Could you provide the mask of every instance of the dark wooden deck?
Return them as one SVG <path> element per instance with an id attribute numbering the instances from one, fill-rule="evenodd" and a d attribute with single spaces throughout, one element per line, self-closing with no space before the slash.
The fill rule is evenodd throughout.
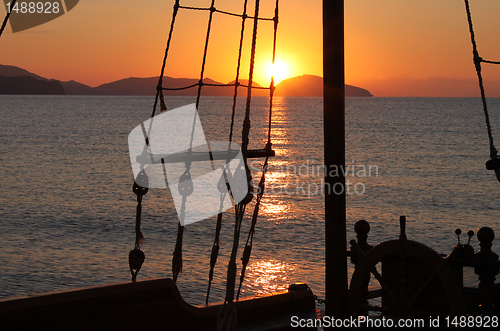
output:
<path id="1" fill-rule="evenodd" d="M 152 279 L 131 283 L 131 282 L 39 294 L 0 300 L 0 330 L 93 330 L 215 330 L 217 314 L 221 306 L 221 302 L 207 306 L 193 306 L 183 300 L 174 282 L 170 279 Z M 315 303 L 313 294 L 305 285 L 295 289 L 260 297 L 245 298 L 234 304 L 238 313 L 238 330 L 290 330 L 290 320 L 293 315 L 309 318 L 315 318 Z"/>

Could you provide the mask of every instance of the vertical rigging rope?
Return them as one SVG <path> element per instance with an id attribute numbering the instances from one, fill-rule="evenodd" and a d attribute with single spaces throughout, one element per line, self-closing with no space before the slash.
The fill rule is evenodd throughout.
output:
<path id="1" fill-rule="evenodd" d="M 247 177 L 248 186 L 249 190 L 246 198 L 235 206 L 235 223 L 233 241 L 233 245 L 230 258 L 228 265 L 226 285 L 226 294 L 224 304 L 219 311 L 217 327 L 218 331 L 234 330 L 236 323 L 236 312 L 234 306 L 234 296 L 236 277 L 236 258 L 238 249 L 241 226 L 245 211 L 246 206 L 251 200 L 253 193 L 251 189 L 251 182 L 252 178 L 246 160 L 249 140 L 250 122 L 250 116 L 251 94 L 253 79 L 253 75 L 255 60 L 256 43 L 258 22 L 260 0 L 255 0 L 255 10 L 250 61 L 249 76 L 245 114 L 242 133 L 242 151 Z"/>
<path id="2" fill-rule="evenodd" d="M 242 24 L 240 34 L 240 40 L 239 45 L 237 65 L 235 81 L 235 86 L 233 98 L 232 111 L 230 128 L 229 141 L 231 144 L 232 140 L 234 126 L 235 110 L 236 105 L 237 93 L 239 85 L 239 77 L 241 64 L 241 60 L 243 44 L 243 40 L 245 28 L 245 25 L 247 17 L 247 4 L 248 0 L 245 0 L 244 4 L 244 8 L 242 16 Z"/>
<path id="3" fill-rule="evenodd" d="M 203 81 L 207 55 L 209 42 L 209 39 L 211 31 L 211 27 L 213 18 L 213 14 L 216 10 L 214 6 L 215 4 L 215 0 L 212 0 L 211 2 L 209 18 L 208 23 L 205 43 L 203 56 L 200 76 L 198 88 L 198 90 L 196 102 L 196 109 L 198 109 L 201 93 L 201 92 L 203 85 Z"/>
<path id="4" fill-rule="evenodd" d="M 469 28 L 470 33 L 471 37 L 471 41 L 473 48 L 473 60 L 478 78 L 481 96 L 486 123 L 490 149 L 490 156 L 493 160 L 497 158 L 497 151 L 494 145 L 489 116 L 483 83 L 483 80 L 481 72 L 481 63 L 483 60 L 479 55 L 476 42 L 469 2 L 468 0 L 465 0 L 466 9 Z"/>
<path id="5" fill-rule="evenodd" d="M 237 300 L 241 292 L 241 287 L 245 277 L 246 269 L 250 259 L 253 242 L 253 239 L 260 206 L 263 195 L 265 191 L 265 177 L 268 165 L 268 157 L 266 157 L 263 167 L 262 173 L 258 188 L 258 192 L 256 202 L 252 216 L 252 220 L 242 258 L 242 270 L 240 276 L 240 280 L 237 293 Z M 268 137 L 266 145 L 266 149 L 270 150 L 272 146 L 271 139 L 272 115 L 274 87 L 274 78 L 272 75 L 270 86 L 269 108 L 268 127 Z M 274 23 L 272 63 L 273 67 L 275 62 L 278 19 L 279 0 L 276 0 L 275 15 L 273 19 Z"/>
<path id="6" fill-rule="evenodd" d="M 231 119 L 228 149 L 229 151 L 231 149 L 231 145 L 233 133 L 237 95 L 239 84 L 239 76 L 240 72 L 243 43 L 244 36 L 245 24 L 247 17 L 247 6 L 248 0 L 245 0 L 243 6 L 242 23 L 240 33 L 240 37 L 238 55 L 236 73 L 235 82 L 235 86 L 233 98 Z M 214 242 L 212 248 L 210 261 L 209 280 L 207 290 L 206 298 L 205 302 L 208 304 L 210 292 L 211 284 L 213 280 L 214 269 L 217 261 L 220 245 L 220 233 L 222 226 L 222 217 L 223 215 L 221 211 L 217 216 L 217 220 L 215 234 Z M 221 195 L 221 205 L 223 198 Z"/>
<path id="7" fill-rule="evenodd" d="M 242 132 L 242 151 L 248 184 L 248 193 L 245 199 L 235 206 L 235 220 L 233 246 L 228 267 L 226 287 L 226 303 L 219 313 L 218 322 L 218 328 L 222 330 L 229 330 L 234 328 L 236 320 L 236 312 L 233 305 L 236 276 L 236 259 L 242 223 L 247 205 L 253 197 L 252 176 L 247 164 L 247 154 L 249 141 L 251 97 L 253 86 L 253 75 L 254 71 L 258 20 L 274 20 L 274 33 L 272 65 L 275 61 L 276 39 L 276 32 L 278 21 L 278 0 L 277 0 L 274 19 L 259 18 L 259 8 L 260 0 L 255 0 L 255 17 L 247 16 L 247 0 L 244 3 L 243 15 L 239 15 L 215 9 L 215 0 L 212 0 L 210 8 L 180 7 L 179 0 L 175 0 L 172 18 L 155 99 L 151 117 L 154 117 L 158 101 L 160 101 L 161 111 L 166 110 L 163 94 L 163 90 L 176 90 L 172 88 L 162 88 L 163 80 L 169 50 L 172 38 L 175 21 L 180 8 L 210 11 L 200 76 L 198 83 L 181 89 L 198 86 L 196 102 L 196 110 L 199 105 L 203 85 L 216 85 L 203 83 L 205 69 L 212 22 L 214 11 L 242 18 L 236 75 L 235 80 L 228 149 L 230 149 L 233 136 L 235 113 L 238 89 L 241 85 L 239 81 L 245 24 L 247 18 L 254 19 L 250 60 L 249 76 L 244 120 Z M 179 223 L 172 263 L 173 276 L 174 282 L 182 270 L 182 250 L 183 226 Z M 253 213 L 251 229 L 248 236 L 246 246 L 251 248 L 260 203 L 264 189 L 265 175 L 269 158 L 266 157 L 260 182 L 256 205 Z M 217 219 L 216 234 L 214 240 L 210 262 L 209 286 L 207 292 L 207 303 L 214 269 L 220 245 L 220 234 L 222 223 L 222 212 L 220 212 Z M 183 197 L 183 206 L 187 197 L 192 191 L 192 186 L 186 185 L 186 179 L 190 179 L 189 171 L 191 163 L 187 160 L 185 172 L 179 180 L 179 191 Z M 268 134 L 266 149 L 271 150 L 271 131 L 272 109 L 274 89 L 274 78 L 272 77 L 269 89 L 270 95 Z M 140 222 L 142 195 L 138 196 L 138 203 L 136 221 L 136 249 L 140 243 L 139 237 L 143 238 L 140 232 Z M 192 148 L 196 119 L 196 115 L 194 116 L 190 147 L 188 151 L 188 157 L 192 152 Z M 244 270 L 250 256 L 249 249 L 243 254 L 248 257 L 240 278 L 240 288 L 244 275 Z M 148 135 L 143 127 L 146 143 L 149 147 Z M 224 197 L 223 190 L 221 190 L 221 210 Z M 227 178 L 220 178 L 226 180 L 221 183 L 227 186 Z M 163 158 L 162 161 L 165 176 L 165 166 Z M 233 86 L 232 84 L 219 86 Z M 148 131 L 151 132 L 151 125 Z"/>
<path id="8" fill-rule="evenodd" d="M 273 98 L 275 89 L 274 82 L 274 76 L 271 77 L 270 92 L 270 103 L 269 107 L 268 128 L 268 139 L 266 149 L 271 149 L 271 136 L 272 116 Z M 279 17 L 279 0 L 276 0 L 275 11 L 275 15 L 273 19 L 274 23 L 273 40 L 272 63 L 273 68 L 275 64 L 276 51 L 277 31 Z"/>
<path id="9" fill-rule="evenodd" d="M 244 123 L 243 122 L 242 141 L 242 148 L 243 156 L 246 162 L 246 154 L 248 149 L 249 139 L 249 132 L 251 127 L 250 120 L 250 113 L 251 99 L 253 79 L 253 75 L 255 62 L 256 40 L 257 39 L 258 15 L 259 10 L 260 0 L 255 0 L 255 11 L 252 38 L 251 51 L 250 64 L 246 103 Z"/>
<path id="10" fill-rule="evenodd" d="M 137 275 L 140 270 L 145 259 L 145 254 L 141 251 L 140 246 L 145 239 L 140 229 L 141 224 L 142 208 L 142 200 L 143 196 L 147 194 L 148 190 L 148 184 L 149 180 L 143 168 L 135 179 L 132 187 L 133 191 L 137 196 L 136 217 L 136 226 L 135 231 L 136 233 L 135 246 L 133 250 L 129 252 L 129 266 L 132 277 L 132 282 L 136 282 Z"/>
<path id="11" fill-rule="evenodd" d="M 481 70 L 481 62 L 493 64 L 500 64 L 500 62 L 492 61 L 487 61 L 481 58 L 478 52 L 477 47 L 470 8 L 469 1 L 465 0 L 465 4 L 469 28 L 470 35 L 473 48 L 473 60 L 475 67 L 478 79 L 483 107 L 484 114 L 486 123 L 489 142 L 490 154 L 490 160 L 486 162 L 486 168 L 489 170 L 494 170 L 497 179 L 500 183 L 500 159 L 498 159 L 498 153 L 494 145 L 493 137 L 491 127 L 489 115 L 485 93 L 483 84 L 483 80 Z"/>
<path id="12" fill-rule="evenodd" d="M 136 219 L 136 234 L 135 247 L 129 254 L 129 265 L 132 276 L 132 281 L 135 282 L 138 273 L 144 261 L 145 257 L 144 253 L 140 249 L 140 244 L 145 240 L 140 229 L 142 210 L 142 198 L 148 192 L 147 183 L 149 180 L 144 169 L 142 169 L 138 176 L 134 179 L 133 190 L 137 196 Z M 166 109 L 163 98 L 162 89 L 161 87 L 169 49 L 176 17 L 178 12 L 179 4 L 179 0 L 176 0 L 174 6 L 172 19 L 169 34 L 165 51 L 155 99 L 151 118 L 154 117 L 158 100 L 160 97 L 162 111 Z M 149 134 L 151 131 L 153 121 L 150 121 L 149 133 L 147 134 L 143 125 L 142 125 L 145 141 L 145 149 L 149 148 Z M 164 161 L 162 158 L 162 163 L 164 167 Z"/>
<path id="13" fill-rule="evenodd" d="M 170 28 L 164 55 L 160 74 L 159 79 L 157 86 L 157 91 L 151 117 L 154 117 L 159 96 L 162 95 L 162 85 L 164 74 L 166 64 L 169 51 L 175 23 L 179 7 L 179 0 L 176 0 L 174 5 L 173 10 L 172 18 Z"/>
<path id="14" fill-rule="evenodd" d="M 216 10 L 214 6 L 215 4 L 215 0 L 211 1 L 210 11 L 207 29 L 204 49 L 197 95 L 196 104 L 196 110 L 198 109 L 203 85 L 203 81 L 209 42 L 211 31 L 211 27 L 213 18 L 213 14 Z M 176 282 L 179 273 L 182 272 L 182 246 L 184 227 L 179 223 L 176 244 L 173 255 L 172 268 L 173 266 L 173 278 Z M 187 159 L 191 156 L 197 119 L 197 111 L 194 111 L 190 142 L 188 152 Z M 179 186 L 183 183 L 191 185 L 191 194 L 192 192 L 192 183 L 190 173 L 190 161 L 186 161 L 186 170 L 183 176 L 187 178 L 183 180 L 182 175 L 179 181 Z M 189 194 L 183 196 L 183 201 L 181 211 L 180 219 L 183 219 L 186 200 Z"/>
<path id="15" fill-rule="evenodd" d="M 240 280 L 237 293 L 237 301 L 241 291 L 241 287 L 244 280 L 246 269 L 250 259 L 253 242 L 253 238 L 255 233 L 255 229 L 259 211 L 260 206 L 263 195 L 265 191 L 265 176 L 267 171 L 268 161 L 268 157 L 266 157 L 264 164 L 262 173 L 258 188 L 258 192 L 256 202 L 252 216 L 251 226 L 248 234 L 242 258 L 242 270 L 240 276 Z"/>
<path id="16" fill-rule="evenodd" d="M 246 107 L 242 135 L 242 151 L 245 162 L 245 166 L 247 173 L 247 178 L 250 188 L 252 178 L 246 162 L 246 154 L 248 147 L 249 140 L 250 122 L 251 89 L 253 79 L 253 75 L 255 60 L 256 43 L 258 22 L 260 0 L 255 0 L 255 9 L 251 51 L 250 59 L 249 80 L 248 85 Z M 245 208 L 249 201 L 253 193 L 249 190 L 248 194 L 250 197 L 239 203 L 240 213 L 236 213 L 237 216 L 235 224 L 235 231 L 233 241 L 233 248 L 228 269 L 228 275 L 226 294 L 226 302 L 232 302 L 234 299 L 234 290 L 236 274 L 236 256 L 238 248 L 240 230 Z"/>

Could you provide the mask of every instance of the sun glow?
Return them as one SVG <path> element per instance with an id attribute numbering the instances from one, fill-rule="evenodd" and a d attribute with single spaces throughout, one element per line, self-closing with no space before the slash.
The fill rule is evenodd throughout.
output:
<path id="1" fill-rule="evenodd" d="M 269 81 L 273 76 L 274 78 L 274 83 L 275 85 L 279 84 L 282 80 L 289 78 L 289 68 L 288 64 L 278 59 L 276 59 L 274 65 L 270 62 L 266 67 L 266 76 L 267 74 Z"/>

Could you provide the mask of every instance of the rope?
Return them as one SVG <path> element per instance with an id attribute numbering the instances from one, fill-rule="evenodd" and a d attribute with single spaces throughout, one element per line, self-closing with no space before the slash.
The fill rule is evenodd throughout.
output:
<path id="1" fill-rule="evenodd" d="M 227 309 L 231 309 L 234 304 L 234 296 L 236 277 L 236 259 L 238 248 L 242 221 L 244 216 L 246 206 L 250 201 L 253 193 L 251 187 L 251 175 L 246 162 L 246 153 L 248 148 L 250 125 L 250 114 L 251 90 L 255 57 L 257 30 L 257 26 L 258 20 L 254 20 L 251 51 L 249 77 L 249 87 L 247 91 L 247 96 L 245 117 L 242 134 L 242 152 L 245 163 L 245 168 L 249 185 L 248 193 L 246 198 L 235 206 L 235 222 L 233 244 L 230 260 L 228 264 L 225 302 L 218 315 L 227 315 L 223 320 L 218 319 L 218 330 L 234 330 L 235 324 L 235 316 L 236 311 L 230 311 L 229 317 L 226 313 Z M 255 17 L 258 17 L 260 0 L 255 0 Z"/>
<path id="2" fill-rule="evenodd" d="M 1 36 L 5 28 L 9 18 L 12 11 L 13 10 L 9 11 L 8 11 L 5 17 L 1 27 L 0 30 L 0 36 Z M 18 0 L 13 0 L 10 8 L 13 8 L 17 1 Z"/>
<path id="3" fill-rule="evenodd" d="M 271 149 L 271 131 L 272 109 L 274 89 L 274 81 L 273 77 L 269 87 L 253 86 L 253 76 L 254 70 L 258 21 L 274 21 L 273 61 L 274 65 L 276 45 L 276 32 L 278 21 L 278 0 L 276 2 L 275 14 L 273 18 L 259 18 L 259 0 L 255 1 L 255 16 L 247 16 L 247 0 L 245 0 L 242 15 L 216 9 L 215 0 L 211 0 L 211 6 L 206 8 L 183 6 L 176 0 L 175 3 L 160 76 L 158 82 L 155 100 L 151 117 L 154 117 L 159 99 L 162 111 L 166 109 L 163 96 L 163 90 L 172 91 L 198 87 L 196 102 L 196 108 L 198 108 L 203 86 L 224 87 L 234 87 L 233 101 L 229 141 L 232 142 L 236 104 L 238 88 L 242 87 L 247 89 L 245 116 L 242 133 L 242 151 L 248 183 L 248 193 L 246 198 L 235 206 L 235 220 L 233 246 L 227 272 L 226 295 L 225 304 L 218 318 L 218 328 L 222 330 L 233 330 L 236 320 L 236 312 L 233 306 L 236 275 L 236 259 L 242 223 L 244 217 L 246 206 L 251 200 L 253 195 L 253 188 L 251 184 L 252 177 L 246 161 L 249 141 L 251 94 L 252 89 L 270 89 L 268 136 L 266 148 Z M 210 11 L 199 81 L 194 84 L 175 88 L 163 87 L 163 79 L 175 22 L 179 9 Z M 235 84 L 220 84 L 204 83 L 204 75 L 213 18 L 214 13 L 240 17 L 242 21 Z M 249 77 L 248 84 L 241 84 L 239 81 L 245 24 L 247 18 L 254 19 L 252 38 Z M 220 233 L 222 225 L 222 213 L 218 213 L 214 242 L 211 253 L 209 283 L 207 291 L 207 303 L 214 270 L 220 246 Z M 179 222 L 176 242 L 172 264 L 173 277 L 175 282 L 182 269 L 182 249 L 183 227 Z M 265 175 L 268 162 L 268 158 L 266 158 L 262 175 L 259 186 L 259 192 L 253 214 L 252 223 L 252 229 L 247 240 L 247 246 L 251 247 L 260 203 L 264 190 Z M 183 197 L 183 206 L 189 193 L 181 192 L 181 186 L 187 181 L 181 181 L 182 177 L 179 181 L 179 191 Z M 193 121 L 193 126 L 190 147 L 193 142 L 196 116 Z M 189 176 L 189 165 L 186 163 L 186 170 L 183 176 Z M 251 257 L 249 253 L 245 253 L 245 256 Z M 240 282 L 244 278 L 240 277 Z"/>
<path id="4" fill-rule="evenodd" d="M 268 128 L 268 139 L 266 149 L 271 149 L 271 136 L 272 118 L 272 114 L 273 98 L 275 89 L 274 82 L 274 78 L 272 75 L 270 86 L 270 103 L 269 107 Z M 279 10 L 279 0 L 276 0 L 275 15 L 273 19 L 274 22 L 273 41 L 272 66 L 274 66 L 275 62 L 276 52 L 277 30 L 279 18 L 278 12 Z M 267 158 L 266 161 L 267 164 Z"/>
<path id="5" fill-rule="evenodd" d="M 245 212 L 246 204 L 240 203 L 235 206 L 235 223 L 233 241 L 233 245 L 230 260 L 228 266 L 226 288 L 226 295 L 225 302 L 234 302 L 234 291 L 236 275 L 236 259 L 239 243 L 240 234 L 241 230 L 241 226 L 243 218 Z"/>
<path id="6" fill-rule="evenodd" d="M 230 261 L 228 267 L 226 293 L 226 303 L 232 304 L 234 297 L 234 290 L 236 274 L 236 257 L 242 221 L 244 214 L 244 209 L 249 200 L 247 199 L 236 207 L 235 230 L 233 241 L 233 248 Z M 237 295 L 237 299 L 240 293 L 246 270 L 250 257 L 257 218 L 262 197 L 265 190 L 265 178 L 268 162 L 268 158 L 265 159 L 262 176 L 259 185 L 259 191 L 253 213 L 251 227 L 247 239 L 243 255 L 243 265 Z M 257 20 L 255 20 L 252 38 L 251 60 L 249 76 L 249 83 L 247 86 L 247 98 L 245 118 L 242 135 L 243 144 L 242 149 L 245 159 L 248 146 L 250 125 L 250 118 L 251 92 L 253 81 L 253 72 L 255 60 L 256 41 L 257 33 Z M 245 22 L 247 1 L 245 1 L 244 10 L 242 17 L 242 26 L 238 59 L 238 64 L 236 72 L 235 87 L 231 120 L 231 127 L 229 139 L 231 142 L 233 133 L 235 108 L 237 93 L 237 88 L 240 86 L 239 81 L 239 73 L 241 58 L 241 53 Z M 271 148 L 271 134 L 272 112 L 274 85 L 274 79 L 272 77 L 269 89 L 270 93 L 269 118 L 268 131 L 268 140 L 266 148 Z M 275 9 L 273 49 L 272 64 L 275 62 L 276 38 L 278 19 L 278 15 L 279 1 L 277 0 Z M 212 250 L 209 286 L 211 281 L 214 266 L 219 247 L 218 238 L 216 238 Z M 258 17 L 259 5 L 259 1 L 257 0 L 255 7 L 255 17 Z M 251 175 L 245 161 L 245 163 L 248 181 L 251 182 Z M 221 215 L 219 215 L 217 224 L 216 237 L 220 229 L 220 225 Z M 226 304 L 221 310 L 220 314 L 224 314 Z M 208 291 L 207 296 L 206 303 L 208 303 Z"/>
<path id="7" fill-rule="evenodd" d="M 213 16 L 215 9 L 214 4 L 215 6 L 215 0 L 212 0 L 210 10 L 209 19 L 207 29 L 205 44 L 202 62 L 202 64 L 200 76 L 199 85 L 196 102 L 196 108 L 198 109 L 201 94 L 201 90 L 203 86 L 203 80 L 207 54 L 211 27 Z"/>
<path id="8" fill-rule="evenodd" d="M 238 87 L 240 86 L 239 79 L 240 70 L 241 66 L 241 59 L 242 53 L 244 32 L 245 28 L 245 24 L 247 16 L 247 6 L 248 0 L 245 0 L 243 7 L 243 14 L 239 16 L 242 18 L 242 24 L 241 28 L 238 55 L 236 72 L 235 83 L 233 84 L 235 88 L 233 97 L 232 110 L 229 139 L 228 150 L 231 148 L 232 137 L 233 133 Z M 220 240 L 219 240 L 222 223 L 222 213 L 218 213 L 217 219 L 216 232 L 211 254 L 209 277 L 209 281 L 207 291 L 206 300 L 206 304 L 208 304 L 211 285 L 213 278 L 213 274 L 215 266 L 217 261 L 220 245 Z M 220 323 L 227 323 L 226 319 L 222 319 Z M 221 198 L 221 206 L 222 204 L 222 196 Z"/>
<path id="9" fill-rule="evenodd" d="M 160 74 L 158 83 L 157 87 L 157 91 L 151 117 L 154 117 L 159 96 L 162 90 L 162 83 L 166 64 L 171 41 L 176 18 L 178 13 L 179 6 L 179 0 L 176 0 L 173 9 L 173 11 L 171 23 L 165 51 Z"/>
<path id="10" fill-rule="evenodd" d="M 219 213 L 217 217 L 217 221 L 214 242 L 212 248 L 210 262 L 209 281 L 207 289 L 207 293 L 205 302 L 208 305 L 209 298 L 211 286 L 213 280 L 214 270 L 217 260 L 220 247 L 220 233 L 222 225 L 222 213 Z"/>
<path id="11" fill-rule="evenodd" d="M 185 9 L 202 11 L 206 11 L 217 12 L 219 13 L 242 18 L 244 17 L 247 18 L 260 20 L 265 21 L 271 21 L 274 19 L 272 18 L 256 17 L 248 16 L 245 14 L 238 14 L 220 10 L 216 9 L 214 6 L 208 7 L 198 7 L 184 6 L 180 6 L 180 8 Z"/>
<path id="12" fill-rule="evenodd" d="M 237 301 L 240 294 L 242 284 L 244 280 L 246 269 L 250 259 L 253 242 L 253 238 L 255 233 L 255 229 L 257 220 L 262 197 L 265 191 L 265 176 L 267 171 L 268 161 L 268 157 L 266 157 L 263 168 L 263 172 L 259 184 L 259 189 L 257 197 L 256 202 L 252 216 L 252 220 L 250 229 L 248 234 L 247 239 L 244 250 L 242 260 L 242 270 L 240 276 L 240 280 L 237 293 Z"/>
<path id="13" fill-rule="evenodd" d="M 157 87 L 157 92 L 153 108 L 152 117 L 154 116 L 157 104 L 157 101 L 160 95 L 161 91 L 166 90 L 174 91 L 175 90 L 184 90 L 198 86 L 201 93 L 201 86 L 216 86 L 220 87 L 235 86 L 235 88 L 240 87 L 248 87 L 247 85 L 239 84 L 237 79 L 235 84 L 209 84 L 203 82 L 203 74 L 207 51 L 209 31 L 207 31 L 207 37 L 205 45 L 205 50 L 203 60 L 202 71 L 199 82 L 191 85 L 175 88 L 170 88 L 162 87 L 162 82 L 164 75 L 164 71 L 166 64 L 169 49 L 176 17 L 179 9 L 205 11 L 210 11 L 209 25 L 208 30 L 210 29 L 213 13 L 217 12 L 223 14 L 242 18 L 242 25 L 240 41 L 240 48 L 238 60 L 238 67 L 237 71 L 239 74 L 239 64 L 241 60 L 241 52 L 244 28 L 244 23 L 246 19 L 253 19 L 256 21 L 260 20 L 265 21 L 274 21 L 277 25 L 276 17 L 270 18 L 266 18 L 254 16 L 249 16 L 246 14 L 247 0 L 245 0 L 244 10 L 243 14 L 238 14 L 220 10 L 215 8 L 215 1 L 212 1 L 211 7 L 201 7 L 181 6 L 178 0 L 175 1 L 173 14 L 167 44 L 163 61 L 162 68 Z M 252 89 L 270 89 L 270 87 L 251 86 Z M 198 106 L 199 100 L 199 94 L 197 94 L 197 101 L 196 105 Z"/>
<path id="14" fill-rule="evenodd" d="M 144 195 L 146 195 L 149 189 L 149 179 L 142 165 L 141 164 L 141 169 L 134 181 L 132 188 L 133 192 L 137 195 L 136 218 L 136 224 L 135 231 L 136 233 L 135 246 L 133 250 L 129 252 L 129 266 L 132 277 L 132 282 L 136 282 L 137 275 L 145 259 L 145 254 L 141 251 L 140 246 L 146 239 L 145 238 L 140 230 L 142 213 L 142 199 Z M 149 140 L 144 127 L 143 123 L 140 123 L 145 141 L 145 150 L 149 145 Z"/>
<path id="15" fill-rule="evenodd" d="M 253 238 L 255 233 L 255 228 L 258 216 L 260 205 L 265 189 L 265 176 L 267 171 L 268 161 L 268 157 L 266 157 L 263 167 L 262 175 L 259 184 L 259 189 L 252 217 L 252 223 L 247 238 L 247 240 L 243 254 L 242 261 L 242 270 L 240 276 L 240 281 L 237 294 L 237 299 L 238 299 L 241 291 L 241 287 L 244 280 L 246 269 L 250 259 L 253 242 Z M 265 148 L 270 150 L 272 146 L 271 139 L 272 117 L 274 86 L 274 78 L 271 76 L 269 110 L 268 125 L 268 140 Z M 279 0 L 276 0 L 274 23 L 273 43 L 272 66 L 275 62 L 276 46 L 278 20 L 279 4 Z"/>
<path id="16" fill-rule="evenodd" d="M 500 62 L 494 61 L 490 61 L 482 59 L 482 62 L 492 64 L 500 64 Z"/>
<path id="17" fill-rule="evenodd" d="M 134 193 L 137 195 L 136 220 L 136 234 L 135 247 L 129 254 L 129 265 L 132 276 L 132 282 L 135 282 L 138 273 L 145 259 L 144 253 L 140 250 L 140 246 L 145 239 L 140 230 L 142 207 L 142 199 L 149 189 L 147 184 L 148 178 L 143 168 L 134 181 L 133 188 Z M 172 19 L 166 48 L 164 56 L 155 99 L 151 118 L 154 117 L 159 98 L 161 111 L 168 109 L 165 105 L 161 87 L 169 49 L 173 31 L 173 29 L 179 6 L 179 0 L 175 1 Z M 144 125 L 142 125 L 146 146 L 149 146 L 149 140 L 145 130 Z M 179 264 L 178 262 L 179 258 L 174 255 L 174 260 L 177 262 L 176 266 Z M 180 259 L 180 270 L 182 269 L 182 256 Z M 152 125 L 152 121 L 150 121 L 149 133 L 151 131 Z M 140 183 L 141 178 L 143 182 L 141 187 Z M 162 158 L 162 163 L 164 168 L 163 160 Z"/>
<path id="18" fill-rule="evenodd" d="M 198 110 L 202 87 L 204 86 L 203 81 L 209 42 L 212 21 L 213 17 L 215 0 L 212 0 L 210 10 L 203 56 L 197 95 L 196 104 L 196 108 Z M 179 221 L 178 228 L 177 239 L 172 262 L 173 278 L 174 282 L 176 282 L 179 273 L 182 272 L 182 245 L 184 228 Z M 190 168 L 190 163 L 186 163 L 186 170 L 179 180 L 179 193 L 181 193 L 183 199 L 182 202 L 180 220 L 183 220 L 185 216 L 185 207 L 187 199 L 187 196 L 191 194 L 193 189 L 191 177 L 189 172 Z M 192 150 L 196 125 L 197 112 L 194 112 L 193 119 L 190 143 L 188 151 L 188 158 L 190 157 Z M 190 192 L 181 192 L 181 183 L 190 183 Z M 186 176 L 186 180 L 183 180 L 182 176 Z"/>
<path id="19" fill-rule="evenodd" d="M 172 273 L 174 282 L 176 282 L 178 276 L 182 271 L 182 252 L 183 234 L 184 228 L 179 221 L 178 225 L 177 236 L 176 244 L 173 255 L 172 264 Z"/>
<path id="20" fill-rule="evenodd" d="M 133 250 L 129 252 L 129 267 L 131 272 L 132 278 L 132 282 L 135 282 L 139 271 L 140 270 L 145 259 L 144 253 L 140 250 L 140 246 L 145 239 L 140 229 L 141 224 L 142 206 L 142 200 L 143 196 L 147 194 L 148 190 L 148 178 L 144 170 L 141 170 L 134 182 L 132 187 L 133 191 L 137 196 L 136 217 L 136 226 L 135 231 L 136 233 L 135 246 Z"/>
<path id="21" fill-rule="evenodd" d="M 489 141 L 490 155 L 491 160 L 496 160 L 498 157 L 498 153 L 494 145 L 493 137 L 491 127 L 484 88 L 483 80 L 481 72 L 481 62 L 493 64 L 500 64 L 500 62 L 489 61 L 483 60 L 480 56 L 478 52 L 475 36 L 471 13 L 469 4 L 469 0 L 464 0 L 465 4 L 472 46 L 473 46 L 473 60 L 477 74 L 483 107 L 484 114 L 487 128 L 487 132 Z M 496 174 L 497 179 L 500 181 L 500 170 L 498 167 L 494 169 Z"/>
<path id="22" fill-rule="evenodd" d="M 174 88 L 168 87 L 163 87 L 159 89 L 164 90 L 173 91 L 180 90 L 184 90 L 192 88 L 198 86 L 202 86 L 223 87 L 243 87 L 247 88 L 250 86 L 243 84 L 239 83 L 225 84 L 203 83 L 205 82 L 199 82 L 194 84 L 181 87 Z M 250 88 L 255 89 L 270 90 L 271 88 L 272 87 L 253 86 Z"/>
<path id="23" fill-rule="evenodd" d="M 250 122 L 250 114 L 251 96 L 253 80 L 253 75 L 255 62 L 255 58 L 256 44 L 257 34 L 258 20 L 254 20 L 251 49 L 250 64 L 246 103 L 245 116 L 243 125 L 242 138 L 242 152 L 244 160 L 246 161 L 246 154 L 248 149 L 249 139 L 249 133 L 251 125 Z M 260 0 L 256 0 L 255 5 L 255 17 L 258 17 L 259 8 Z M 247 174 L 250 174 L 247 166 Z M 248 178 L 250 183 L 251 179 L 252 178 Z"/>

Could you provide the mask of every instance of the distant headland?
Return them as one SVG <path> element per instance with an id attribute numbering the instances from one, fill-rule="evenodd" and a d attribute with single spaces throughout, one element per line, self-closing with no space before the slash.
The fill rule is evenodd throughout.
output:
<path id="1" fill-rule="evenodd" d="M 158 77 L 141 78 L 131 77 L 93 87 L 74 81 L 62 81 L 45 78 L 18 67 L 7 65 L 0 65 L 0 94 L 25 94 L 75 95 L 115 95 L 148 96 L 155 94 Z M 311 75 L 303 75 L 281 81 L 276 87 L 275 96 L 312 97 L 321 97 L 323 93 L 323 81 L 322 77 Z M 232 96 L 234 92 L 234 87 L 221 87 L 207 86 L 202 89 L 202 96 Z M 197 83 L 198 79 L 163 77 L 163 86 L 173 88 L 192 85 Z M 372 95 L 368 90 L 345 84 L 345 93 L 346 97 L 371 97 Z M 197 94 L 197 88 L 191 88 L 186 90 L 164 91 L 164 95 L 188 96 Z M 269 91 L 256 89 L 252 91 L 252 95 L 259 96 L 267 96 Z M 203 82 L 209 84 L 223 84 L 207 78 Z"/>

